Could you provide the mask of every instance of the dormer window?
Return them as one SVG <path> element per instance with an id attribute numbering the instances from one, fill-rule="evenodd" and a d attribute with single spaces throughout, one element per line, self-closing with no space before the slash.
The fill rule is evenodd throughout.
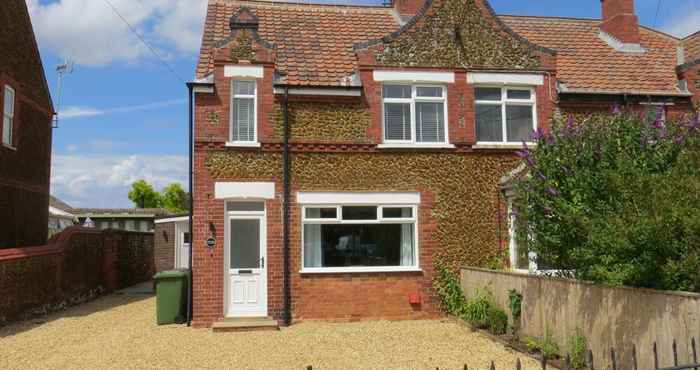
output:
<path id="1" fill-rule="evenodd" d="M 256 104 L 257 100 L 256 93 L 256 80 L 232 80 L 231 109 L 230 144 L 253 144 L 257 143 L 257 131 Z"/>
<path id="2" fill-rule="evenodd" d="M 382 88 L 383 104 L 383 143 L 410 144 L 443 144 L 447 143 L 446 117 L 447 113 L 445 104 L 446 92 L 444 86 L 424 85 L 385 84 Z"/>

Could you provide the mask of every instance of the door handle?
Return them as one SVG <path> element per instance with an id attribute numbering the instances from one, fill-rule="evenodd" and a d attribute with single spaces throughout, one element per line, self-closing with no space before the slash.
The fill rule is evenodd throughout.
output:
<path id="1" fill-rule="evenodd" d="M 265 266 L 265 259 L 266 258 L 262 257 L 260 259 L 261 264 L 261 268 L 264 268 Z"/>

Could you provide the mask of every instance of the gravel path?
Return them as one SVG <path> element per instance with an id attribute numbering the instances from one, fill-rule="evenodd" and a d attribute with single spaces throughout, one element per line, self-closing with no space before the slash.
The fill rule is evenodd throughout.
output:
<path id="1" fill-rule="evenodd" d="M 302 369 L 311 364 L 316 369 L 459 369 L 467 362 L 470 369 L 487 369 L 491 359 L 495 360 L 498 370 L 512 370 L 518 355 L 486 337 L 448 320 L 387 322 L 383 321 L 352 323 L 326 323 L 310 322 L 297 324 L 277 332 L 214 333 L 206 329 L 195 329 L 184 326 L 158 326 L 154 324 L 155 299 L 111 295 L 45 318 L 17 324 L 0 329 L 0 369 L 226 369 Z M 520 356 L 524 363 L 523 369 L 538 369 L 536 361 Z"/>

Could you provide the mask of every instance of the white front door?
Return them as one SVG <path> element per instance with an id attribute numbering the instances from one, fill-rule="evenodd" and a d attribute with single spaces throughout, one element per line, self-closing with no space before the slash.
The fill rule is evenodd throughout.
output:
<path id="1" fill-rule="evenodd" d="M 261 316 L 267 316 L 267 280 L 266 241 L 266 228 L 265 215 L 254 212 L 237 213 L 233 212 L 227 214 L 226 258 L 227 272 L 227 280 L 226 309 L 228 317 Z"/>
<path id="2" fill-rule="evenodd" d="M 175 268 L 189 268 L 189 256 L 190 244 L 189 223 L 186 221 L 182 222 L 178 222 L 175 224 L 176 228 L 176 235 L 175 258 Z"/>

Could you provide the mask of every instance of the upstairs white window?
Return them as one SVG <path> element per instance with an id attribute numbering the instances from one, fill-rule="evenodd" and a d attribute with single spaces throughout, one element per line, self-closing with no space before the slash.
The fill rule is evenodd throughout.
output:
<path id="1" fill-rule="evenodd" d="M 446 126 L 446 119 L 445 88 L 441 86 L 385 84 L 383 88 L 383 98 L 384 122 L 383 127 L 385 143 L 447 143 Z"/>
<path id="2" fill-rule="evenodd" d="M 3 109 L 2 134 L 2 141 L 4 145 L 13 146 L 14 125 L 15 105 L 15 91 L 10 87 L 6 85 L 4 88 Z"/>
<path id="3" fill-rule="evenodd" d="M 535 90 L 531 88 L 515 87 L 477 87 L 475 91 L 476 136 L 479 143 L 494 143 L 492 144 L 530 142 L 534 131 L 537 127 Z"/>
<path id="4" fill-rule="evenodd" d="M 256 120 L 256 104 L 257 100 L 256 93 L 256 82 L 244 80 L 233 80 L 232 84 L 231 105 L 231 124 L 230 141 L 233 143 L 257 143 Z"/>

